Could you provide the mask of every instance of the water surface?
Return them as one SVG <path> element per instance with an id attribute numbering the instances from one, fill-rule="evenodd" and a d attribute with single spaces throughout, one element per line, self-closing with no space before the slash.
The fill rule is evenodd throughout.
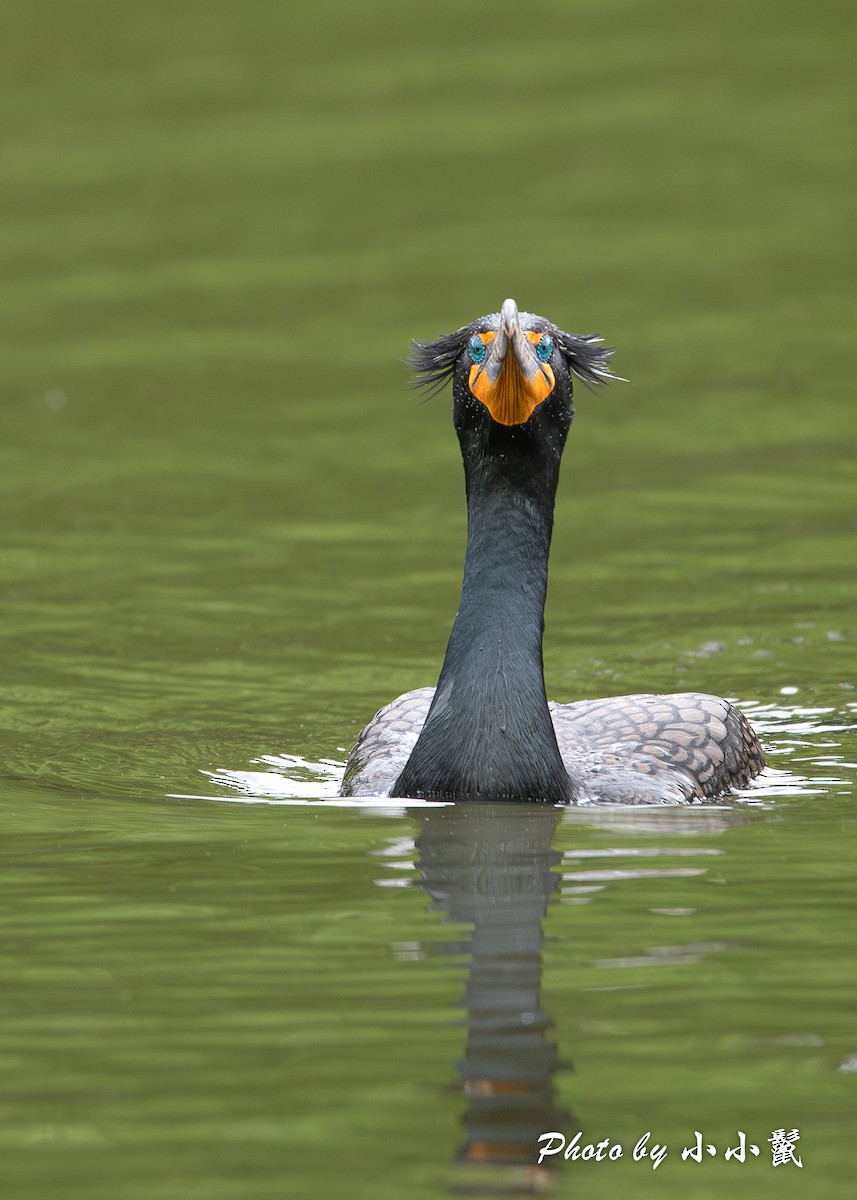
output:
<path id="1" fill-rule="evenodd" d="M 851 1196 L 857 1050 L 854 1028 L 855 526 L 852 18 L 840 6 L 627 4 L 432 4 L 430 16 L 379 0 L 356 8 L 328 0 L 299 17 L 289 6 L 155 3 L 120 16 L 97 0 L 6 6 L 0 79 L 0 818 L 0 1171 L 5 1195 L 70 1200 L 308 1197 L 437 1198 L 455 1189 L 533 1190 L 548 1180 L 532 1166 L 539 1127 L 624 1146 L 620 1162 L 570 1162 L 553 1172 L 557 1195 Z M 340 767 L 359 726 L 396 693 L 435 681 L 457 600 L 464 536 L 463 487 L 447 397 L 416 406 L 401 362 L 411 337 L 433 337 L 497 307 L 506 295 L 574 330 L 604 332 L 629 383 L 579 397 L 559 495 L 546 627 L 547 688 L 554 699 L 696 688 L 737 698 L 760 729 L 772 769 L 761 785 L 720 806 L 651 812 L 484 810 L 333 802 Z M 797 1127 L 804 1166 L 772 1167 L 768 1137 Z M 629 1153 L 647 1130 L 669 1153 L 657 1170 Z M 719 1153 L 681 1162 L 698 1129 Z M 741 1130 L 762 1153 L 725 1161 Z"/>

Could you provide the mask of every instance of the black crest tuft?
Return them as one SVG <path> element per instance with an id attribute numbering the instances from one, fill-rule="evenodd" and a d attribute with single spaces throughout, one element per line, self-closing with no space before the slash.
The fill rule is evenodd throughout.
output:
<path id="1" fill-rule="evenodd" d="M 432 342 L 413 341 L 407 363 L 414 369 L 416 376 L 413 387 L 426 389 L 426 399 L 435 396 L 453 376 L 457 360 L 465 348 L 474 330 L 474 325 L 468 325 L 450 334 L 445 335 Z"/>
<path id="2" fill-rule="evenodd" d="M 609 371 L 608 364 L 614 353 L 613 348 L 602 345 L 603 339 L 593 334 L 572 334 L 556 329 L 555 334 L 559 348 L 568 365 L 571 372 L 588 385 L 596 385 L 623 378 Z"/>

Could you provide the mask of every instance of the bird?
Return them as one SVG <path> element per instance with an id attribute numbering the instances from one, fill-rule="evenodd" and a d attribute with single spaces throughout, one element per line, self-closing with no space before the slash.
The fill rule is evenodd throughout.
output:
<path id="1" fill-rule="evenodd" d="M 410 358 L 416 384 L 432 396 L 452 383 L 453 414 L 464 465 L 468 526 L 461 597 L 437 685 L 409 691 L 383 707 L 359 734 L 346 763 L 340 794 L 438 801 L 573 804 L 674 804 L 713 801 L 745 785 L 765 767 L 764 752 L 747 718 L 727 700 L 703 693 L 638 694 L 557 704 L 546 699 L 543 664 L 544 611 L 555 501 L 562 455 L 573 417 L 574 379 L 594 388 L 620 378 L 609 369 L 613 351 L 595 334 L 570 334 L 543 317 L 521 310 L 511 297 L 499 309 L 431 342 L 413 342 Z"/>

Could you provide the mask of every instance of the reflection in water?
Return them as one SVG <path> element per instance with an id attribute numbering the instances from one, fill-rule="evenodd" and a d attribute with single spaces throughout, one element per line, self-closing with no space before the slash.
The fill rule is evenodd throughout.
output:
<path id="1" fill-rule="evenodd" d="M 581 1124 L 558 1105 L 553 1081 L 560 1055 L 541 1004 L 543 923 L 550 901 L 583 907 L 597 901 L 604 889 L 630 889 L 655 877 L 700 878 L 724 851 L 688 841 L 755 822 L 784 798 L 812 797 L 819 788 L 827 792 L 853 792 L 855 763 L 846 741 L 855 728 L 856 705 L 839 711 L 788 706 L 744 706 L 761 734 L 772 765 L 755 786 L 725 804 L 648 808 L 592 805 L 562 810 L 547 806 L 453 805 L 335 797 L 342 765 L 327 759 L 315 763 L 297 756 L 265 756 L 256 771 L 222 770 L 205 774 L 221 794 L 209 798 L 242 803 L 355 808 L 372 815 L 410 818 L 418 828 L 416 881 L 409 838 L 399 832 L 380 853 L 394 873 L 379 881 L 386 887 L 419 887 L 432 898 L 429 908 L 451 925 L 468 926 L 471 932 L 464 942 L 454 934 L 441 947 L 443 954 L 470 957 L 463 999 L 468 1027 L 458 1068 L 466 1101 L 463 1141 L 457 1157 L 468 1179 L 460 1189 L 493 1194 L 541 1190 L 549 1181 L 548 1163 L 537 1166 L 539 1133 L 556 1130 L 571 1139 Z M 588 959 L 605 983 L 590 982 L 587 991 L 616 991 L 610 975 L 617 970 L 657 974 L 662 967 L 692 966 L 708 955 L 733 950 L 733 940 L 701 938 L 689 930 L 663 944 L 617 939 L 615 951 Z M 649 912 L 665 918 L 692 917 L 694 907 L 645 901 Z M 573 837 L 574 826 L 595 826 L 617 840 L 611 847 Z M 560 821 L 564 842 L 573 844 L 562 855 L 550 847 Z M 671 838 L 670 845 L 638 846 L 636 836 Z M 418 943 L 398 943 L 406 957 L 421 956 Z M 621 988 L 647 986 L 639 974 Z M 842 1072 L 853 1071 L 852 1057 L 843 1057 Z"/>
<path id="2" fill-rule="evenodd" d="M 555 870 L 563 856 L 550 847 L 561 813 L 554 807 L 493 804 L 414 809 L 411 814 L 419 823 L 418 860 L 422 889 L 432 897 L 431 910 L 443 912 L 450 923 L 472 925 L 470 940 L 444 944 L 445 953 L 470 953 L 470 965 L 463 1002 L 467 1012 L 467 1036 L 463 1058 L 457 1063 L 468 1103 L 464 1119 L 466 1138 L 458 1157 L 462 1162 L 526 1166 L 526 1180 L 534 1190 L 548 1177 L 545 1168 L 536 1168 L 538 1134 L 553 1130 L 568 1132 L 572 1116 L 556 1107 L 553 1076 L 558 1064 L 558 1046 L 547 1036 L 550 1023 L 541 1006 L 543 919 L 551 896 L 558 891 L 562 878 Z"/>

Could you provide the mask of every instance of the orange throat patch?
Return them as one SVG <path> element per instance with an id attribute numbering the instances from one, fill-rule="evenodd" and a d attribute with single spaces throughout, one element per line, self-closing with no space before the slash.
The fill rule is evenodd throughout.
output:
<path id="1" fill-rule="evenodd" d="M 503 362 L 496 384 L 492 384 L 486 372 L 477 363 L 471 366 L 469 374 L 469 386 L 473 395 L 483 403 L 497 423 L 509 426 L 525 424 L 535 409 L 552 393 L 555 383 L 555 377 L 550 366 L 544 362 L 530 380 L 526 379 L 514 353 L 510 347 Z M 488 342 L 494 335 L 482 335 L 482 340 Z M 541 336 L 528 334 L 530 341 Z"/>

